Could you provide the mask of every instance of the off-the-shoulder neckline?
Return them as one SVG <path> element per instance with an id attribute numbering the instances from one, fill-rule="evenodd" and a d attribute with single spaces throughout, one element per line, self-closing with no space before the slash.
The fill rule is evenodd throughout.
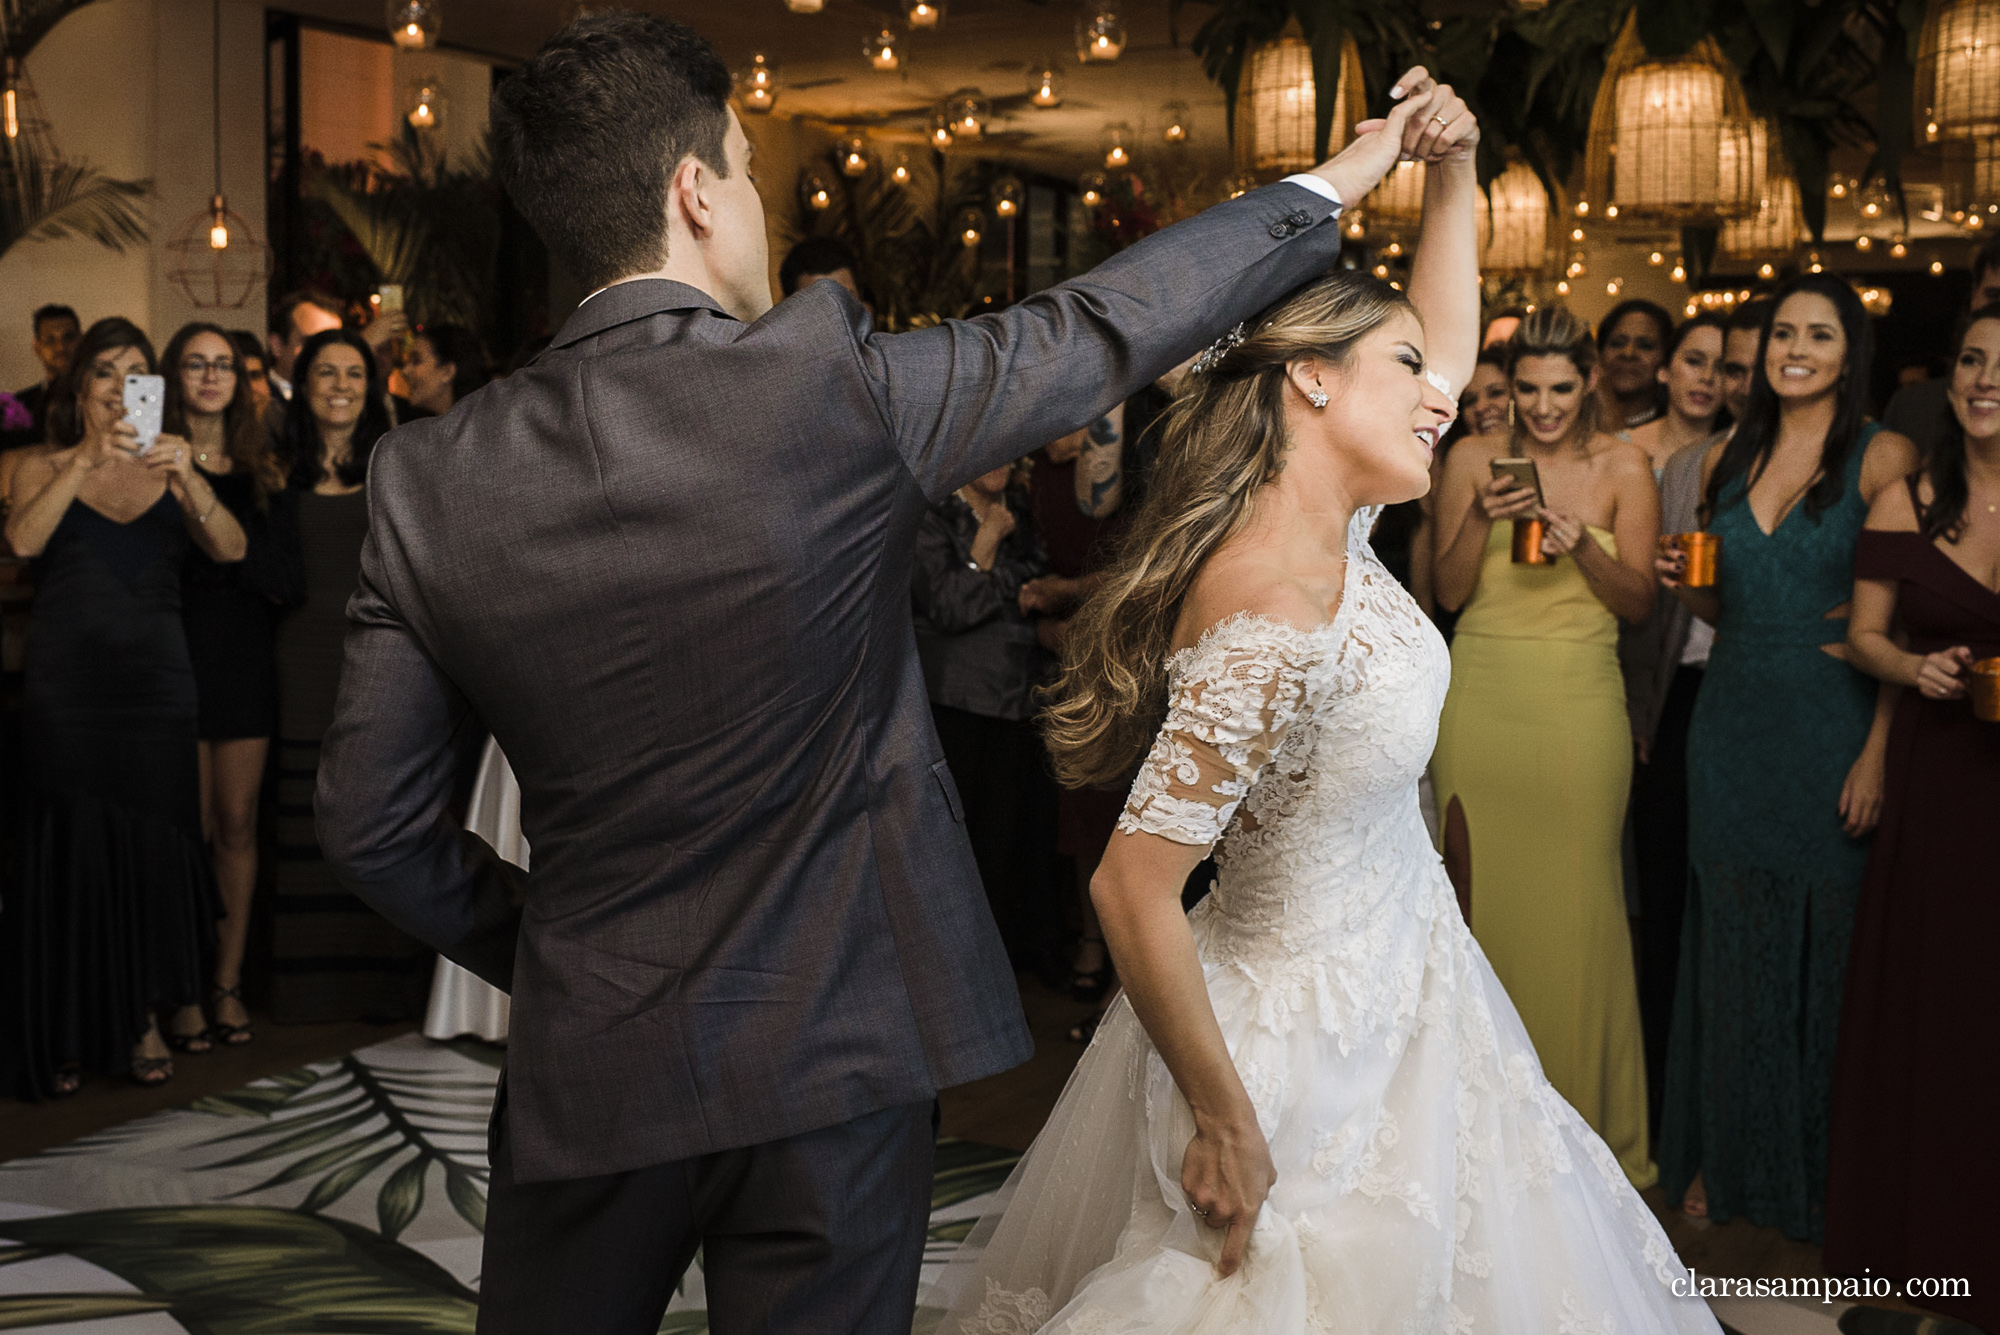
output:
<path id="1" fill-rule="evenodd" d="M 1274 616 L 1248 609 L 1233 612 L 1219 619 L 1202 632 L 1194 644 L 1171 652 L 1166 665 L 1170 672 L 1186 662 L 1195 660 L 1216 649 L 1225 633 L 1253 626 L 1277 633 L 1277 638 L 1294 641 L 1311 640 L 1332 631 L 1340 624 L 1347 602 L 1346 597 L 1333 618 L 1312 627 L 1303 627 Z"/>

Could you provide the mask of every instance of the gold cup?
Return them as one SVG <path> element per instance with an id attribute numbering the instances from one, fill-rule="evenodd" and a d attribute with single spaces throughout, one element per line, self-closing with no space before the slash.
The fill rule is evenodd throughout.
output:
<path id="1" fill-rule="evenodd" d="M 1680 552 L 1685 559 L 1681 582 L 1686 588 L 1707 588 L 1716 585 L 1716 571 L 1720 542 L 1718 535 L 1699 530 L 1668 535 L 1664 540 L 1671 548 Z"/>
<path id="2" fill-rule="evenodd" d="M 1513 563 L 1535 565 L 1550 565 L 1555 559 L 1543 551 L 1544 524 L 1539 518 L 1521 518 L 1513 520 L 1511 556 Z"/>
<path id="3" fill-rule="evenodd" d="M 2000 722 L 2000 657 L 1988 657 L 1974 662 L 1970 667 L 1967 684 L 1974 715 L 1984 721 Z"/>

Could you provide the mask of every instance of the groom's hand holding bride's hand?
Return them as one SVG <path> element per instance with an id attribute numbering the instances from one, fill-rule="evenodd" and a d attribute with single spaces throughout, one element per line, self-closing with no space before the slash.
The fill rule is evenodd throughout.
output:
<path id="1" fill-rule="evenodd" d="M 1245 1256 L 1258 1215 L 1275 1180 L 1275 1169 L 1265 1137 L 1246 1101 L 1245 1111 L 1235 1116 L 1208 1119 L 1196 1113 L 1196 1133 L 1183 1158 L 1182 1186 L 1189 1204 L 1207 1227 L 1227 1230 L 1217 1268 L 1224 1278 L 1236 1272 Z"/>
<path id="2" fill-rule="evenodd" d="M 1421 65 L 1409 70 L 1391 91 L 1401 99 L 1386 118 L 1361 121 L 1346 149 L 1313 171 L 1334 187 L 1346 207 L 1354 208 L 1400 160 L 1427 162 L 1469 161 L 1479 138 L 1477 119 L 1449 86 L 1437 83 Z"/>

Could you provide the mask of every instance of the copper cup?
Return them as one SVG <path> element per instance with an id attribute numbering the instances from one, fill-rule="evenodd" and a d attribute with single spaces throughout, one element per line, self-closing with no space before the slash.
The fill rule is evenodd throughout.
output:
<path id="1" fill-rule="evenodd" d="M 1542 545 L 1544 534 L 1544 524 L 1539 518 L 1521 518 L 1513 520 L 1511 556 L 1513 563 L 1535 565 L 1548 565 L 1553 563 L 1554 558 L 1544 552 Z"/>
<path id="2" fill-rule="evenodd" d="M 1990 657 L 1973 662 L 1967 678 L 1968 692 L 1975 717 L 1985 721 L 2000 722 L 2000 657 Z"/>
<path id="3" fill-rule="evenodd" d="M 1685 558 L 1681 582 L 1686 588 L 1707 588 L 1716 585 L 1716 571 L 1720 542 L 1718 535 L 1699 530 L 1668 535 L 1667 542 Z"/>

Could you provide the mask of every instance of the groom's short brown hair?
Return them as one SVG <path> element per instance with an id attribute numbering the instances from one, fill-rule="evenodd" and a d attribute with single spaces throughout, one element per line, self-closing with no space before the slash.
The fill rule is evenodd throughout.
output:
<path id="1" fill-rule="evenodd" d="M 683 24 L 645 14 L 613 12 L 580 17 L 556 34 L 525 66 L 494 88 L 490 116 L 495 169 L 510 198 L 561 263 L 589 288 L 662 266 L 666 258 L 666 189 L 675 165 L 691 153 L 721 177 L 729 174 L 724 149 L 732 76 L 708 41 Z"/>

